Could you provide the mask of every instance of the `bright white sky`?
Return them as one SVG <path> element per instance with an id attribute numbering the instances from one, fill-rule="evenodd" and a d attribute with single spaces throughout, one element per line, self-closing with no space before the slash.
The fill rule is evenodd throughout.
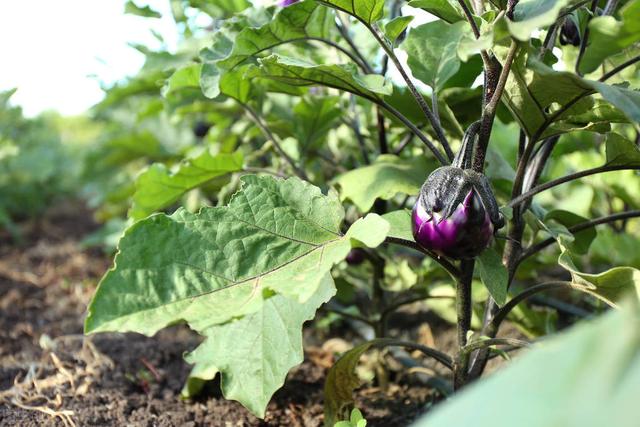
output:
<path id="1" fill-rule="evenodd" d="M 144 56 L 127 43 L 143 44 L 153 49 L 160 48 L 160 43 L 151 33 L 152 28 L 163 36 L 170 49 L 174 49 L 177 43 L 177 31 L 170 11 L 169 0 L 135 0 L 138 6 L 148 5 L 163 15 L 161 19 L 150 19 L 123 13 L 126 0 L 0 0 L 0 91 L 18 87 L 17 93 L 12 97 L 13 104 L 22 106 L 27 116 L 34 116 L 45 110 L 56 110 L 65 115 L 80 114 L 102 99 L 104 93 L 100 88 L 100 81 L 109 85 L 127 76 L 135 74 L 143 64 Z M 432 19 L 420 16 L 411 24 L 414 26 Z M 273 4 L 276 0 L 254 0 L 254 3 Z M 413 13 L 422 12 L 412 8 Z"/>
<path id="2" fill-rule="evenodd" d="M 103 95 L 99 82 L 112 83 L 126 76 L 135 74 L 144 61 L 143 55 L 129 46 L 128 42 L 141 43 L 153 48 L 161 46 L 151 33 L 152 28 L 164 36 L 170 48 L 175 47 L 177 36 L 174 23 L 170 13 L 168 0 L 139 0 L 135 3 L 142 6 L 147 4 L 164 15 L 162 19 L 150 19 L 124 14 L 124 0 L 0 0 L 0 91 L 16 87 L 18 91 L 12 98 L 12 102 L 23 107 L 26 114 L 31 116 L 52 108 L 66 115 L 81 113 L 101 99 Z"/>

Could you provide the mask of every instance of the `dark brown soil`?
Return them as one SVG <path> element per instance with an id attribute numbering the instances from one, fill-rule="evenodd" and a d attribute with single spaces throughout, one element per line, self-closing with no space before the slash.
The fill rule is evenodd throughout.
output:
<path id="1" fill-rule="evenodd" d="M 82 249 L 78 241 L 98 226 L 91 221 L 91 213 L 76 203 L 52 210 L 36 223 L 22 224 L 25 242 L 18 248 L 4 235 L 0 234 L 0 426 L 78 425 L 87 426 L 321 426 L 323 421 L 322 392 L 325 375 L 333 360 L 332 349 L 319 347 L 331 336 L 318 337 L 315 329 L 306 331 L 308 344 L 304 363 L 291 372 L 285 386 L 273 398 L 264 420 L 257 419 L 236 402 L 223 400 L 215 383 L 208 387 L 208 394 L 194 401 L 182 401 L 179 396 L 190 367 L 181 359 L 184 352 L 195 347 L 200 339 L 184 326 L 169 328 L 150 338 L 134 334 L 104 334 L 88 338 L 81 335 L 85 309 L 99 278 L 110 265 L 110 257 L 95 250 Z M 410 375 L 401 376 L 391 372 L 392 383 L 385 392 L 368 385 L 358 391 L 356 405 L 362 410 L 370 426 L 407 426 L 432 403 L 437 394 L 412 380 Z M 453 334 L 449 331 L 435 337 L 438 344 L 453 340 Z M 335 330 L 333 336 L 338 337 L 347 333 Z"/>

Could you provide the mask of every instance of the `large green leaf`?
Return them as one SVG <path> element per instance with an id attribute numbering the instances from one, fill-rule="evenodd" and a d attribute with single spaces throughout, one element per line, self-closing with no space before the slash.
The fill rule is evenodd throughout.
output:
<path id="1" fill-rule="evenodd" d="M 270 22 L 258 28 L 245 28 L 235 38 L 233 48 L 227 57 L 217 62 L 216 66 L 221 70 L 231 69 L 251 57 L 274 47 L 290 42 L 307 40 L 311 38 L 328 38 L 335 19 L 333 11 L 319 5 L 314 1 L 303 1 L 280 10 Z"/>
<path id="2" fill-rule="evenodd" d="M 200 77 L 202 66 L 202 64 L 190 64 L 176 70 L 169 78 L 162 90 L 163 96 L 166 96 L 177 90 L 188 88 L 200 88 Z"/>
<path id="3" fill-rule="evenodd" d="M 552 426 L 573 427 L 600 427 L 604 426 L 627 427 L 637 426 L 637 402 L 635 398 L 640 392 L 640 313 L 635 305 L 624 310 L 611 312 L 599 319 L 579 324 L 566 333 L 546 341 L 515 360 L 510 366 L 467 388 L 416 422 L 414 427 L 440 427 L 463 426 L 486 427 L 548 427 Z"/>
<path id="4" fill-rule="evenodd" d="M 384 13 L 384 0 L 317 0 L 318 2 L 327 6 L 335 8 L 351 15 L 357 18 L 364 23 L 370 25 L 381 19 Z"/>
<path id="5" fill-rule="evenodd" d="M 420 8 L 436 16 L 449 23 L 453 23 L 465 20 L 465 18 L 462 12 L 458 8 L 457 4 L 455 2 L 447 0 L 411 0 L 408 5 L 412 7 Z"/>
<path id="6" fill-rule="evenodd" d="M 133 196 L 133 204 L 129 214 L 133 219 L 141 219 L 175 202 L 186 192 L 220 176 L 243 169 L 243 155 L 239 152 L 228 154 L 224 153 L 212 154 L 210 150 L 205 150 L 196 157 L 185 159 L 172 170 L 167 169 L 163 163 L 154 163 L 145 171 L 139 175 L 136 181 L 136 190 Z"/>
<path id="7" fill-rule="evenodd" d="M 326 274 L 315 292 L 308 301 L 302 303 L 280 295 L 276 295 L 266 300 L 261 310 L 225 324 L 208 328 L 204 331 L 205 341 L 185 357 L 187 361 L 196 365 L 191 375 L 191 381 L 195 378 L 206 380 L 213 379 L 217 373 L 221 372 L 221 388 L 225 398 L 239 401 L 254 414 L 259 417 L 263 417 L 267 405 L 274 392 L 282 386 L 289 370 L 303 361 L 302 334 L 303 323 L 313 318 L 318 307 L 329 300 L 335 293 L 335 287 L 330 274 Z"/>
<path id="8" fill-rule="evenodd" d="M 378 241 L 384 240 L 385 229 L 360 225 L 357 231 L 349 231 L 346 236 L 339 232 L 344 213 L 336 194 L 323 195 L 318 188 L 295 178 L 284 180 L 269 177 L 243 176 L 241 191 L 235 194 L 227 207 L 203 209 L 195 215 L 182 209 L 170 216 L 155 215 L 136 223 L 126 231 L 120 242 L 113 268 L 103 277 L 89 307 L 84 329 L 88 333 L 107 331 L 134 331 L 149 335 L 170 324 L 184 319 L 194 330 L 201 332 L 208 328 L 257 311 L 263 307 L 265 299 L 275 293 L 304 303 L 315 293 L 322 279 L 334 264 L 344 259 L 351 247 L 350 239 L 372 242 L 372 233 L 379 233 Z"/>
<path id="9" fill-rule="evenodd" d="M 530 38 L 532 32 L 539 28 L 553 24 L 557 19 L 562 8 L 569 4 L 571 0 L 520 0 L 516 5 L 514 11 L 514 20 L 507 20 L 507 24 L 510 32 L 517 40 L 526 41 Z"/>
<path id="10" fill-rule="evenodd" d="M 399 193 L 410 195 L 417 194 L 427 175 L 434 167 L 422 156 L 415 157 L 411 160 L 403 159 L 393 155 L 380 155 L 373 164 L 352 170 L 336 177 L 334 181 L 340 188 L 340 196 L 342 200 L 350 199 L 362 212 L 368 211 L 378 197 L 387 200 Z"/>
<path id="11" fill-rule="evenodd" d="M 260 67 L 255 69 L 252 76 L 270 79 L 294 86 L 326 86 L 353 93 L 372 100 L 379 100 L 381 95 L 390 95 L 393 87 L 387 79 L 379 75 L 360 75 L 354 64 L 334 65 L 319 65 L 292 58 L 282 57 L 275 54 L 260 60 Z"/>
<path id="12" fill-rule="evenodd" d="M 585 74 L 595 71 L 602 63 L 605 59 L 622 51 L 640 40 L 640 1 L 636 0 L 629 2 L 619 10 L 622 21 L 617 20 L 611 16 L 594 17 L 589 23 L 589 43 L 579 66 L 579 70 Z"/>
<path id="13" fill-rule="evenodd" d="M 461 38 L 468 30 L 468 25 L 464 22 L 458 22 L 454 24 L 448 24 L 442 21 L 435 21 L 418 26 L 410 30 L 406 39 L 400 47 L 408 53 L 408 64 L 414 76 L 433 88 L 438 90 L 442 89 L 449 78 L 456 74 L 460 67 L 460 60 L 457 55 L 457 48 Z"/>

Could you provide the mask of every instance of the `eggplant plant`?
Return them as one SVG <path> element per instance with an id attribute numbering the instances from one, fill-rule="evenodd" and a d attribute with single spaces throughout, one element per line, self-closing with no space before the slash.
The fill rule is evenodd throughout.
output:
<path id="1" fill-rule="evenodd" d="M 181 321 L 205 338 L 185 359 L 194 366 L 184 392 L 189 396 L 219 373 L 224 397 L 238 401 L 261 418 L 274 392 L 281 387 L 290 369 L 303 361 L 302 326 L 329 311 L 360 327 L 364 341 L 345 353 L 328 373 L 325 389 L 325 424 L 349 420 L 353 391 L 360 382 L 353 371 L 360 357 L 369 349 L 408 348 L 434 360 L 450 373 L 443 381 L 457 391 L 482 377 L 489 358 L 527 345 L 565 324 L 604 311 L 640 294 L 640 227 L 631 219 L 639 217 L 640 121 L 640 1 L 523 0 L 519 1 L 447 0 L 303 0 L 262 7 L 245 2 L 185 1 L 171 2 L 185 42 L 178 52 L 151 52 L 140 75 L 110 90 L 95 112 L 108 123 L 127 120 L 148 151 L 131 156 L 113 156 L 137 172 L 128 193 L 130 225 L 120 239 L 113 266 L 103 277 L 88 309 L 85 332 L 131 331 L 149 335 Z M 457 326 L 457 347 L 454 352 L 422 346 L 390 322 L 409 304 L 420 302 Z M 517 325 L 529 340 L 498 336 L 506 319 Z M 209 17 L 210 25 L 199 28 L 193 12 Z M 122 112 L 143 111 L 133 119 Z"/>

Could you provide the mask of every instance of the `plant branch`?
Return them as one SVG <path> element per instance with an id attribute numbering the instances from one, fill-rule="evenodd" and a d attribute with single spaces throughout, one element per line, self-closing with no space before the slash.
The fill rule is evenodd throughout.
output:
<path id="1" fill-rule="evenodd" d="M 606 165 L 589 169 L 564 176 L 537 186 L 526 192 L 512 199 L 507 205 L 509 207 L 514 207 L 530 199 L 535 195 L 539 193 L 559 185 L 587 176 L 606 172 L 622 170 L 640 170 L 640 165 L 614 165 L 608 166 Z"/>
<path id="2" fill-rule="evenodd" d="M 451 370 L 453 369 L 453 358 L 449 355 L 445 353 L 427 346 L 421 345 L 413 342 L 393 339 L 379 339 L 374 346 L 380 348 L 380 347 L 397 346 L 419 351 L 425 355 L 439 362 L 446 367 Z"/>
<path id="3" fill-rule="evenodd" d="M 522 347 L 526 347 L 531 346 L 529 342 L 517 339 L 511 338 L 491 338 L 487 339 L 482 339 L 471 343 L 465 346 L 461 351 L 461 355 L 470 353 L 477 350 L 481 350 L 491 346 L 500 345 L 504 345 Z"/>
<path id="4" fill-rule="evenodd" d="M 305 181 L 309 180 L 304 170 L 300 169 L 293 160 L 282 148 L 276 136 L 271 131 L 256 112 L 248 105 L 238 101 L 243 107 L 250 117 L 262 132 L 267 139 L 271 141 L 279 154 L 287 161 L 297 176 Z"/>
<path id="5" fill-rule="evenodd" d="M 515 296 L 496 312 L 487 326 L 483 328 L 482 335 L 486 335 L 492 337 L 496 335 L 501 324 L 512 310 L 519 304 L 528 298 L 536 294 L 550 290 L 565 288 L 575 289 L 579 288 L 571 282 L 563 281 L 552 281 L 535 285 L 528 288 Z"/>
<path id="6" fill-rule="evenodd" d="M 469 354 L 462 351 L 467 344 L 467 334 L 471 328 L 472 310 L 472 297 L 471 290 L 475 260 L 461 260 L 461 275 L 459 280 L 456 285 L 456 300 L 457 326 L 458 347 L 459 347 L 457 362 L 454 368 L 454 389 L 458 389 L 465 385 L 468 379 L 468 374 Z"/>
<path id="7" fill-rule="evenodd" d="M 494 88 L 494 84 L 491 80 L 493 79 L 493 73 L 486 73 L 485 96 L 491 96 L 483 109 L 480 128 L 478 135 L 478 140 L 476 148 L 476 154 L 474 157 L 473 169 L 478 172 L 482 172 L 484 168 L 484 164 L 496 111 L 506 84 L 515 55 L 518 49 L 518 45 L 516 41 L 512 40 L 506 59 Z"/>
<path id="8" fill-rule="evenodd" d="M 339 23 L 336 21 L 336 26 L 341 35 L 345 40 L 352 50 L 358 59 L 356 62 L 357 63 L 361 64 L 364 71 L 369 74 L 374 74 L 373 68 L 369 64 L 365 57 L 359 50 L 355 44 L 353 40 L 349 34 L 348 30 L 339 14 L 337 14 L 338 19 Z"/>
<path id="9" fill-rule="evenodd" d="M 409 144 L 412 140 L 415 135 L 410 132 L 406 134 L 406 135 L 401 141 L 399 145 L 394 152 L 395 155 L 399 155 Z"/>
<path id="10" fill-rule="evenodd" d="M 640 55 L 638 55 L 623 63 L 617 66 L 608 72 L 603 75 L 599 80 L 599 81 L 603 82 L 610 78 L 621 71 L 639 61 L 640 61 Z"/>
<path id="11" fill-rule="evenodd" d="M 461 274 L 459 269 L 448 260 L 438 255 L 431 251 L 424 248 L 417 243 L 416 242 L 394 237 L 387 237 L 385 240 L 386 243 L 396 244 L 411 248 L 416 250 L 428 256 L 438 263 L 453 277 L 457 279 Z"/>
<path id="12" fill-rule="evenodd" d="M 380 105 L 386 110 L 397 118 L 419 138 L 427 147 L 434 155 L 439 162 L 443 165 L 447 165 L 449 163 L 445 157 L 442 154 L 433 144 L 412 122 L 396 109 L 389 104 L 382 100 L 379 99 L 374 101 Z"/>
<path id="13" fill-rule="evenodd" d="M 568 231 L 573 234 L 577 233 L 584 230 L 595 227 L 602 224 L 606 224 L 621 220 L 632 218 L 640 217 L 640 210 L 631 210 L 601 217 L 577 224 L 568 228 Z M 539 252 L 555 242 L 555 238 L 551 237 L 531 246 L 523 252 L 520 258 L 520 262 Z"/>
<path id="14" fill-rule="evenodd" d="M 454 157 L 453 153 L 444 134 L 444 130 L 431 110 L 422 94 L 418 91 L 394 52 L 392 47 L 390 47 L 375 28 L 370 25 L 363 22 L 391 60 L 401 75 L 413 97 L 415 98 L 420 108 L 433 127 L 437 137 L 444 149 L 449 160 L 452 161 Z"/>

